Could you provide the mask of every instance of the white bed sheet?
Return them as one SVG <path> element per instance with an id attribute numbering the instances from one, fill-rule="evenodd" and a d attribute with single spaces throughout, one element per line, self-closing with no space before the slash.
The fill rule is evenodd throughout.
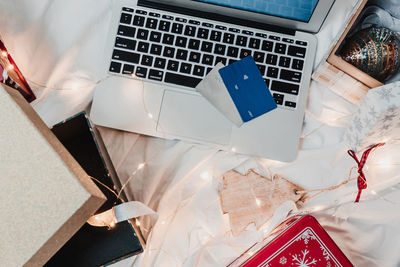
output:
<path id="1" fill-rule="evenodd" d="M 147 249 L 140 256 L 119 262 L 114 266 L 220 266 L 228 263 L 265 235 L 275 225 L 272 221 L 259 231 L 252 224 L 239 238 L 231 235 L 227 216 L 222 214 L 218 192 L 221 173 L 234 168 L 244 173 L 252 167 L 267 177 L 276 172 L 307 189 L 325 188 L 345 181 L 354 162 L 346 153 L 347 148 L 341 138 L 351 115 L 358 108 L 317 83 L 312 82 L 303 133 L 302 144 L 297 160 L 291 163 L 284 163 L 221 152 L 211 148 L 179 141 L 170 141 L 104 128 L 100 129 L 122 182 L 127 180 L 140 163 L 147 163 L 130 181 L 127 190 L 128 196 L 144 203 L 158 212 L 159 220 L 154 225 L 146 217 L 140 222 L 146 234 L 152 232 L 147 237 Z M 91 101 L 95 84 L 104 77 L 99 76 L 103 52 L 104 42 L 110 19 L 112 2 L 107 0 L 41 0 L 2 0 L 0 4 L 0 33 L 11 54 L 39 97 L 32 105 L 49 126 L 84 109 Z M 400 192 L 397 187 L 399 167 L 384 168 L 375 166 L 366 170 L 370 188 L 363 193 L 361 203 L 353 204 L 357 185 L 352 181 L 339 189 L 323 193 L 306 204 L 304 210 L 312 212 L 349 258 L 357 266 L 400 266 L 400 242 L 400 212 Z M 320 62 L 355 4 L 356 0 L 337 0 L 318 36 L 319 43 L 316 62 Z M 371 155 L 369 162 L 375 162 L 390 155 L 396 161 L 398 146 L 387 146 Z M 288 205 L 276 214 L 275 221 L 283 218 L 292 207 Z"/>

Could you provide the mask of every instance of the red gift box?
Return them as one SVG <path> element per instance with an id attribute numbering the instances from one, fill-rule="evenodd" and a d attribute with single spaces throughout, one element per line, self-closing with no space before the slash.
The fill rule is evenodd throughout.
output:
<path id="1" fill-rule="evenodd" d="M 329 267 L 338 266 L 353 266 L 351 263 L 314 217 L 307 215 L 306 216 L 291 218 L 283 223 L 264 241 L 252 247 L 230 265 L 230 267 L 236 266 L 251 267 L 290 266 L 308 267 L 319 266 Z"/>

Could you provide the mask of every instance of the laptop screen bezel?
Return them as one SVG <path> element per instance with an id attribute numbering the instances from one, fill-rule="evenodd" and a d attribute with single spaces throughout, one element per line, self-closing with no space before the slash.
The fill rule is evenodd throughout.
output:
<path id="1" fill-rule="evenodd" d="M 180 10 L 176 8 L 179 8 L 201 13 L 199 11 L 238 19 L 245 20 L 256 23 L 275 25 L 293 30 L 298 30 L 313 33 L 317 33 L 322 25 L 335 0 L 319 0 L 308 22 L 304 22 L 286 18 L 248 11 L 238 9 L 214 4 L 189 0 L 141 0 L 138 2 L 147 3 L 145 4 L 156 8 L 158 4 L 171 7 L 175 10 Z"/>

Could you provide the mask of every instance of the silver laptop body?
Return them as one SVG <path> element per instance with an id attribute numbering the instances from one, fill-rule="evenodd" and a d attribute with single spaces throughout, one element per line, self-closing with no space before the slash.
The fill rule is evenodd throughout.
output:
<path id="1" fill-rule="evenodd" d="M 114 2 L 112 18 L 104 55 L 104 71 L 110 76 L 96 87 L 90 116 L 94 124 L 163 138 L 187 140 L 216 147 L 224 150 L 282 161 L 291 161 L 296 158 L 317 42 L 313 34 L 318 31 L 335 0 L 296 0 L 280 1 L 286 5 L 278 8 L 269 5 L 279 1 L 248 1 L 240 6 L 233 0 L 169 0 L 149 1 L 123 0 Z M 278 108 L 238 127 L 233 124 L 201 96 L 196 91 L 194 87 L 218 61 L 227 64 L 249 55 L 253 56 L 277 104 Z"/>

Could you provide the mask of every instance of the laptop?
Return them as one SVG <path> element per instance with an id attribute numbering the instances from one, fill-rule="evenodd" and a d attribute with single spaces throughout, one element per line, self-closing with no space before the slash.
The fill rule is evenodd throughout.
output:
<path id="1" fill-rule="evenodd" d="M 314 33 L 318 31 L 335 0 L 159 0 L 123 0 L 113 2 L 112 18 L 104 55 L 104 70 L 109 77 L 96 87 L 90 115 L 95 124 L 157 137 L 186 140 L 211 146 L 228 151 L 287 162 L 294 160 L 297 155 L 308 91 L 317 43 Z M 237 127 L 196 91 L 195 87 L 217 63 L 230 64 L 249 55 L 253 57 L 278 107 L 274 110 Z"/>

